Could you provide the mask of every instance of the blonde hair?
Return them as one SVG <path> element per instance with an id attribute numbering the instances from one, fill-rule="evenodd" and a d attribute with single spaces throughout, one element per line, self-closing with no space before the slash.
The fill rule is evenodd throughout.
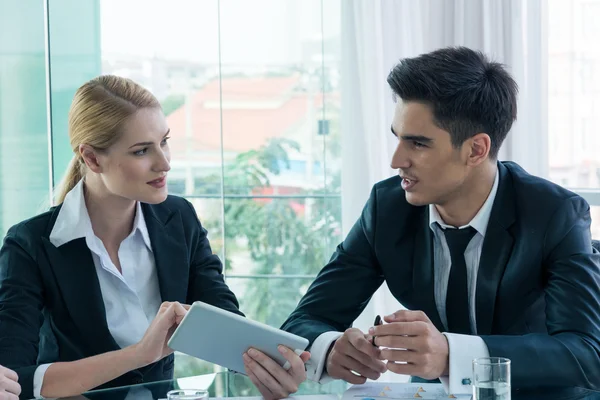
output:
<path id="1" fill-rule="evenodd" d="M 142 108 L 148 108 L 161 107 L 155 96 L 146 89 L 129 79 L 111 75 L 104 75 L 95 78 L 82 85 L 76 92 L 70 109 L 68 125 L 70 142 L 74 155 L 58 188 L 55 200 L 55 204 L 61 204 L 69 191 L 85 176 L 86 166 L 79 152 L 79 146 L 84 143 L 100 151 L 107 149 L 118 140 L 124 124 L 135 112 Z"/>

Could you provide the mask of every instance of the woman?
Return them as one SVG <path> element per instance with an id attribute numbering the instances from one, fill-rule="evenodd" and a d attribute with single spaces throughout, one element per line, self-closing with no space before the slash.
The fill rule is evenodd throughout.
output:
<path id="1" fill-rule="evenodd" d="M 224 282 L 221 262 L 212 252 L 206 235 L 191 204 L 182 198 L 167 195 L 167 174 L 170 169 L 169 129 L 159 103 L 152 94 L 130 80 L 113 76 L 101 76 L 85 84 L 76 92 L 69 115 L 69 131 L 71 147 L 75 153 L 57 197 L 57 206 L 47 212 L 20 223 L 10 229 L 0 253 L 0 363 L 14 369 L 19 374 L 22 387 L 21 398 L 73 396 L 98 387 L 113 387 L 172 378 L 173 356 L 166 343 L 191 302 L 199 300 L 239 314 L 237 299 Z M 305 378 L 304 364 L 310 355 L 306 352 L 299 357 L 292 351 L 280 350 L 293 367 L 286 371 L 262 353 L 250 351 L 244 357 L 248 375 L 266 398 L 287 397 Z"/>

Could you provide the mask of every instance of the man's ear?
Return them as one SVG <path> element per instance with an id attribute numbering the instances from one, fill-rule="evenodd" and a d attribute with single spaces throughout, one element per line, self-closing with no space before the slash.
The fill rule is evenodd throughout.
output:
<path id="1" fill-rule="evenodd" d="M 98 156 L 98 152 L 92 146 L 85 144 L 79 145 L 79 153 L 88 168 L 92 171 L 96 173 L 102 173 L 102 168 L 99 161 Z"/>
<path id="2" fill-rule="evenodd" d="M 467 142 L 469 149 L 469 153 L 467 161 L 469 165 L 474 166 L 481 164 L 483 161 L 487 160 L 489 153 L 491 149 L 491 139 L 488 134 L 484 133 L 479 133 L 467 140 Z"/>

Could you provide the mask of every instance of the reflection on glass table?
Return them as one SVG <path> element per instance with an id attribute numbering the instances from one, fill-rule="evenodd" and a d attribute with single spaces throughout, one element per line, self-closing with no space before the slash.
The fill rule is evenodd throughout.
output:
<path id="1" fill-rule="evenodd" d="M 181 389 L 207 390 L 211 398 L 220 397 L 259 397 L 260 393 L 246 376 L 229 372 L 215 373 L 124 387 L 92 391 L 70 399 L 85 400 L 141 400 L 166 399 L 168 391 Z M 520 390 L 513 387 L 512 400 L 593 400 L 600 400 L 600 392 L 594 392 L 579 388 L 567 389 L 538 390 L 534 389 L 526 390 Z M 294 397 L 307 400 L 316 400 L 317 395 L 320 400 L 333 400 L 341 398 L 350 385 L 340 380 L 321 385 L 311 381 L 304 382 Z M 373 400 L 384 400 L 382 397 Z"/>
<path id="2" fill-rule="evenodd" d="M 245 375 L 228 372 L 215 373 L 188 377 L 137 385 L 92 391 L 70 399 L 109 400 L 118 400 L 122 399 L 137 400 L 166 399 L 168 391 L 182 389 L 207 390 L 210 398 L 219 397 L 243 397 L 260 396 L 259 392 Z M 296 395 L 333 395 L 332 399 L 341 397 L 349 385 L 341 380 L 322 385 L 311 381 L 306 381 L 300 387 Z"/>

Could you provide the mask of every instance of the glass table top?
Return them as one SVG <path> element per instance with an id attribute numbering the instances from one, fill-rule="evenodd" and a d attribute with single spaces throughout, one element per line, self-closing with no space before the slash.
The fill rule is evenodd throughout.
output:
<path id="1" fill-rule="evenodd" d="M 151 400 L 166 399 L 168 391 L 178 389 L 197 389 L 208 390 L 210 398 L 217 398 L 259 397 L 260 393 L 253 385 L 249 378 L 244 375 L 229 372 L 214 373 L 130 386 L 92 391 L 86 393 L 80 396 L 68 398 L 80 400 Z M 578 388 L 562 389 L 558 388 L 547 390 L 513 390 L 512 399 L 543 400 L 583 400 L 600 399 L 600 393 Z M 299 400 L 331 400 L 340 399 L 350 385 L 342 381 L 335 381 L 325 384 L 320 384 L 310 381 L 306 381 L 300 386 L 299 391 L 292 396 Z M 384 400 L 382 397 L 374 400 Z M 395 399 L 387 397 L 391 400 L 399 400 Z"/>

